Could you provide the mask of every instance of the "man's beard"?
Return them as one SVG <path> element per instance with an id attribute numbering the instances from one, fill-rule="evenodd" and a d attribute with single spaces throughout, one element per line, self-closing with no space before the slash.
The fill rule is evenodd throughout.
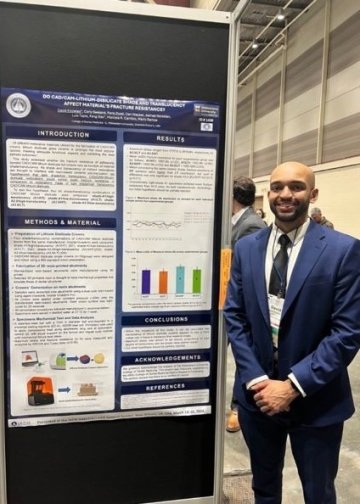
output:
<path id="1" fill-rule="evenodd" d="M 294 207 L 293 211 L 289 212 L 282 212 L 278 210 L 278 205 L 273 202 L 269 203 L 271 211 L 272 211 L 278 221 L 283 222 L 293 222 L 298 220 L 307 215 L 310 201 L 305 201 L 298 204 Z"/>

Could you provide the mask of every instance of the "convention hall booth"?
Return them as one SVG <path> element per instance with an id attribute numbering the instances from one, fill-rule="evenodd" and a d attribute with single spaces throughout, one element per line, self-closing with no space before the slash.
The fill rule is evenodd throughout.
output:
<path id="1" fill-rule="evenodd" d="M 0 1 L 1 167 L 1 270 L 2 402 L 0 498 L 1 504 L 113 504 L 174 503 L 215 504 L 221 501 L 223 435 L 225 342 L 220 311 L 229 262 L 227 247 L 229 229 L 221 223 L 228 220 L 235 108 L 236 30 L 233 14 L 105 0 L 41 1 Z"/>

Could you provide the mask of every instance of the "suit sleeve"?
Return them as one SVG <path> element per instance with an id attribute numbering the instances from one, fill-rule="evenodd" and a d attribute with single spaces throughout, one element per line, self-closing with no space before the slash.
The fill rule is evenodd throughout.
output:
<path id="1" fill-rule="evenodd" d="M 290 368 L 308 396 L 318 391 L 344 370 L 354 358 L 360 346 L 360 241 L 356 240 L 350 246 L 347 242 L 346 251 L 343 256 L 335 276 L 332 311 L 329 318 L 329 331 L 320 342 L 315 350 L 301 361 Z M 304 328 L 306 331 L 306 320 L 304 320 Z"/>

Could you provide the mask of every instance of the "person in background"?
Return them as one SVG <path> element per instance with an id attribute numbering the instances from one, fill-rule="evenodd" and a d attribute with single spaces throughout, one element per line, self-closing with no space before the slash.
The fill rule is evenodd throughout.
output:
<path id="1" fill-rule="evenodd" d="M 282 497 L 282 474 L 288 435 L 302 486 L 305 504 L 336 504 L 335 480 L 337 473 L 344 421 L 354 414 L 354 406 L 347 368 L 360 348 L 360 240 L 317 224 L 308 217 L 309 204 L 315 202 L 318 196 L 314 174 L 308 166 L 295 162 L 286 162 L 275 168 L 271 175 L 268 197 L 270 207 L 276 223 L 255 234 L 243 238 L 235 247 L 224 312 L 227 332 L 235 357 L 240 385 L 237 397 L 243 436 L 249 449 L 253 478 L 252 485 L 256 504 L 280 504 Z"/>
<path id="2" fill-rule="evenodd" d="M 247 177 L 242 176 L 234 180 L 233 187 L 232 220 L 232 224 L 231 247 L 234 248 L 236 242 L 241 238 L 247 235 L 265 227 L 265 223 L 255 212 L 252 206 L 255 201 L 256 188 L 252 179 Z M 240 425 L 238 417 L 238 410 L 236 398 L 236 389 L 238 386 L 236 372 L 235 375 L 231 405 L 227 420 L 226 429 L 229 432 L 236 432 L 240 430 Z"/>
<path id="3" fill-rule="evenodd" d="M 265 211 L 264 213 L 263 209 L 259 208 L 257 209 L 256 210 L 256 214 L 263 220 L 266 225 L 267 225 L 267 222 L 265 220 Z"/>
<path id="4" fill-rule="evenodd" d="M 321 211 L 320 208 L 315 207 L 311 209 L 311 214 L 310 214 L 312 219 L 319 224 L 325 226 L 329 228 L 334 229 L 333 223 L 326 219 L 325 216 L 323 216 Z"/>

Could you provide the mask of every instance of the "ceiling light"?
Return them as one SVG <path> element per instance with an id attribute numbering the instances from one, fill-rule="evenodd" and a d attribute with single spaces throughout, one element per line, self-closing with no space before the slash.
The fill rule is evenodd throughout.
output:
<path id="1" fill-rule="evenodd" d="M 280 9 L 277 14 L 276 17 L 277 20 L 282 21 L 285 19 L 285 13 L 283 9 Z"/>
<path id="2" fill-rule="evenodd" d="M 258 42 L 255 40 L 254 39 L 251 46 L 253 49 L 257 49 L 259 46 Z"/>

